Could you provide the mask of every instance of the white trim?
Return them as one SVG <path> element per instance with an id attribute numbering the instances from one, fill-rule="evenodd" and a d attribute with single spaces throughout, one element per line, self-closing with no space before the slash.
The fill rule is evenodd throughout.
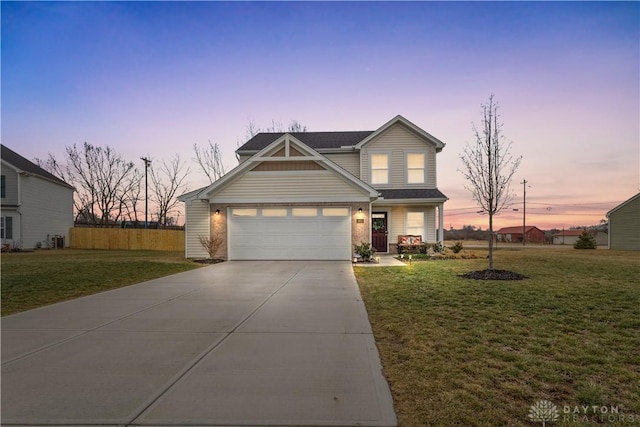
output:
<path id="1" fill-rule="evenodd" d="M 416 234 L 414 233 L 409 233 L 408 228 L 408 217 L 410 213 L 418 213 L 422 214 L 422 223 L 423 221 L 421 233 L 418 234 L 422 236 L 422 241 L 425 242 L 427 241 L 426 226 L 427 226 L 426 213 L 425 209 L 416 209 L 413 207 L 407 207 L 405 210 L 404 234 Z"/>
<path id="2" fill-rule="evenodd" d="M 448 198 L 417 199 L 388 199 L 380 198 L 372 203 L 374 204 L 387 205 L 419 206 L 434 206 L 440 203 L 447 202 Z"/>
<path id="3" fill-rule="evenodd" d="M 226 204 L 264 204 L 266 203 L 271 204 L 276 203 L 280 204 L 285 203 L 321 203 L 325 202 L 329 203 L 334 202 L 340 203 L 351 202 L 357 203 L 358 202 L 370 202 L 370 198 L 365 196 L 359 197 L 343 197 L 339 196 L 327 197 L 322 196 L 306 197 L 297 197 L 293 196 L 291 197 L 263 198 L 215 198 L 215 203 Z"/>
<path id="4" fill-rule="evenodd" d="M 427 164 L 428 154 L 426 151 L 418 150 L 406 150 L 403 152 L 404 156 L 404 167 L 403 171 L 404 179 L 404 184 L 407 186 L 418 186 L 423 187 L 427 182 L 428 173 L 427 172 Z M 423 157 L 423 173 L 422 182 L 413 183 L 409 183 L 408 180 L 409 171 L 408 158 L 410 154 L 421 154 Z"/>
<path id="5" fill-rule="evenodd" d="M 386 188 L 392 185 L 392 150 L 372 150 L 367 152 L 368 160 L 368 171 L 369 183 L 374 186 L 381 188 Z M 373 179 L 373 166 L 372 157 L 375 155 L 385 155 L 387 158 L 387 183 L 374 183 L 372 177 Z"/>
<path id="6" fill-rule="evenodd" d="M 370 225 L 369 230 L 370 228 L 370 240 L 372 243 L 372 237 L 373 229 L 372 231 L 373 223 L 373 215 L 374 211 L 377 213 L 385 213 L 387 222 L 387 249 L 385 253 L 389 253 L 390 244 L 389 235 L 389 231 L 391 224 L 391 209 L 387 208 L 388 207 L 383 207 L 379 209 L 375 209 L 375 207 L 371 206 L 370 214 L 371 218 Z"/>
<path id="7" fill-rule="evenodd" d="M 355 149 L 360 149 L 397 123 L 402 124 L 431 144 L 435 146 L 437 152 L 441 151 L 445 146 L 446 144 L 428 133 L 405 118 L 400 115 L 398 115 L 386 123 L 362 141 L 355 145 Z"/>
<path id="8" fill-rule="evenodd" d="M 218 191 L 235 180 L 254 167 L 258 162 L 267 161 L 282 160 L 287 158 L 272 158 L 266 154 L 279 150 L 283 144 L 284 145 L 293 143 L 297 151 L 299 151 L 306 156 L 296 156 L 288 159 L 299 161 L 310 160 L 317 161 L 328 170 L 336 173 L 339 177 L 368 194 L 369 199 L 376 199 L 379 195 L 377 190 L 354 176 L 327 158 L 323 156 L 288 133 L 285 133 L 259 152 L 239 165 L 231 171 L 207 187 L 201 190 L 195 196 L 191 193 L 181 196 L 181 200 L 193 197 L 211 200 L 215 192 Z M 258 203 L 257 199 L 250 202 Z M 216 203 L 223 201 L 216 199 Z"/>

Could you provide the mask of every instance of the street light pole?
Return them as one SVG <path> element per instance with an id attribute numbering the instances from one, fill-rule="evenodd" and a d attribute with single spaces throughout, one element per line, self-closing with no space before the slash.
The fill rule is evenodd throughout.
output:
<path id="1" fill-rule="evenodd" d="M 144 229 L 148 228 L 148 175 L 147 171 L 150 164 L 151 164 L 151 160 L 147 158 L 141 156 L 141 160 L 143 160 L 145 164 L 145 220 Z"/>

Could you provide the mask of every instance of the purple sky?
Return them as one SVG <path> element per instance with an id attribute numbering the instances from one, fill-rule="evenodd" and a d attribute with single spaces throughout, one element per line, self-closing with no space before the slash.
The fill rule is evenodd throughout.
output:
<path id="1" fill-rule="evenodd" d="M 146 154 L 157 160 L 177 154 L 191 160 L 193 144 L 220 143 L 229 169 L 236 164 L 233 153 L 250 119 L 263 128 L 273 119 L 286 124 L 294 118 L 313 130 L 374 130 L 399 113 L 447 144 L 438 158 L 438 187 L 451 199 L 445 206 L 445 227 L 469 224 L 487 226 L 464 187 L 459 156 L 466 142 L 473 140 L 471 123 L 480 121 L 480 106 L 493 92 L 501 107 L 504 134 L 513 142 L 512 153 L 524 156 L 513 186 L 518 213 L 502 213 L 497 219 L 498 227 L 521 224 L 522 178 L 531 182 L 527 192 L 528 223 L 544 228 L 596 224 L 610 208 L 640 191 L 640 4 L 636 2 L 494 2 L 328 3 L 206 2 L 2 2 L 2 143 L 31 159 L 52 153 L 61 158 L 65 146 L 85 142 L 111 146 L 132 161 Z M 207 183 L 192 163 L 191 190 Z"/>

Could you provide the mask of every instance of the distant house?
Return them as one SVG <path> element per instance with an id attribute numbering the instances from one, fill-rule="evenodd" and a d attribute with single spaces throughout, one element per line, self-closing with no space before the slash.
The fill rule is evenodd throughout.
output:
<path id="1" fill-rule="evenodd" d="M 585 230 L 581 229 L 574 229 L 570 230 L 564 230 L 560 232 L 553 235 L 553 244 L 558 245 L 574 245 L 578 239 L 581 234 L 585 232 Z M 608 240 L 607 233 L 601 231 L 591 230 L 586 231 L 596 239 L 597 246 L 607 246 Z"/>
<path id="2" fill-rule="evenodd" d="M 31 249 L 39 247 L 69 246 L 69 230 L 73 225 L 73 187 L 0 143 L 1 153 L 1 193 L 0 216 L 0 236 L 3 248 L 14 248 Z"/>
<path id="3" fill-rule="evenodd" d="M 607 212 L 606 216 L 609 222 L 609 248 L 619 250 L 640 250 L 640 193 L 639 193 Z"/>
<path id="4" fill-rule="evenodd" d="M 523 240 L 523 226 L 514 226 L 512 227 L 504 227 L 495 232 L 496 240 L 498 242 L 521 243 Z M 524 226 L 526 243 L 539 243 L 541 244 L 545 242 L 545 236 L 544 232 L 535 226 Z"/>

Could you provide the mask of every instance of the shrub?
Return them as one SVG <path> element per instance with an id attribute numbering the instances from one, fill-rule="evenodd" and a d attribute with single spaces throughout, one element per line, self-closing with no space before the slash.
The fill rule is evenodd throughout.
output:
<path id="1" fill-rule="evenodd" d="M 432 245 L 432 250 L 433 248 L 434 253 L 444 253 L 445 248 L 443 244 L 441 242 L 437 242 Z"/>
<path id="2" fill-rule="evenodd" d="M 224 242 L 224 240 L 221 236 L 216 234 L 213 234 L 209 237 L 202 235 L 199 236 L 199 241 L 202 246 L 207 252 L 212 260 Z"/>
<path id="3" fill-rule="evenodd" d="M 453 251 L 452 252 L 456 254 L 462 251 L 463 249 L 463 245 L 461 241 L 457 241 L 449 248 Z"/>
<path id="4" fill-rule="evenodd" d="M 574 246 L 575 249 L 596 249 L 597 245 L 595 238 L 590 234 L 585 231 L 578 238 Z"/>
<path id="5" fill-rule="evenodd" d="M 363 260 L 369 260 L 372 258 L 376 251 L 372 246 L 370 243 L 363 242 L 362 241 L 360 245 L 354 245 L 354 252 L 360 256 L 361 256 Z"/>

